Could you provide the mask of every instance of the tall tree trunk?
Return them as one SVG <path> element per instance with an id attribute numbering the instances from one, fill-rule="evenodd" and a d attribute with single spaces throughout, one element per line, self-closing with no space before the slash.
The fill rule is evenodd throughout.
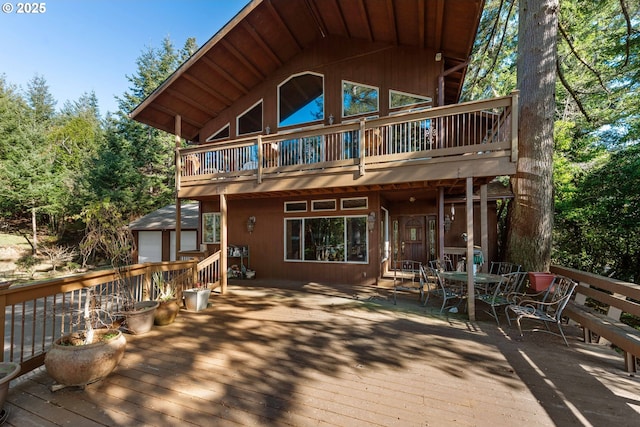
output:
<path id="1" fill-rule="evenodd" d="M 555 84 L 557 52 L 556 48 L 559 0 L 519 0 L 519 29 L 518 42 L 517 85 L 520 92 L 520 118 L 518 135 L 519 145 L 519 157 L 516 175 L 511 179 L 515 197 L 511 208 L 507 242 L 507 260 L 521 264 L 528 271 L 548 271 L 551 255 L 553 219 L 553 135 L 555 104 Z"/>

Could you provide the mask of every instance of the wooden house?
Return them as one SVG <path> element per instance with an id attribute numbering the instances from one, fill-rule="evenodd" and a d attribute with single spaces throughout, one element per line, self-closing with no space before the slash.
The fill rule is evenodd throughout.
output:
<path id="1" fill-rule="evenodd" d="M 496 177 L 515 174 L 517 155 L 517 94 L 478 102 L 458 103 L 484 2 L 480 0 L 253 0 L 132 112 L 131 118 L 176 135 L 176 179 L 179 217 L 181 201 L 194 200 L 200 202 L 199 244 L 205 244 L 209 253 L 221 250 L 223 266 L 238 264 L 233 247 L 240 247 L 244 259 L 260 278 L 370 284 L 397 266 L 398 260 L 409 259 L 426 263 L 439 257 L 472 255 L 474 247 L 481 247 L 486 261 L 496 257 L 496 199 L 488 186 Z"/>

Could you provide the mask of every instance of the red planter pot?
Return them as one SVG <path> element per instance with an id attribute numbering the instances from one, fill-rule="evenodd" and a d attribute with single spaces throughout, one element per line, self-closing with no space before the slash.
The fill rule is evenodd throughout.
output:
<path id="1" fill-rule="evenodd" d="M 529 278 L 531 287 L 537 292 L 545 291 L 551 284 L 555 276 L 551 273 L 537 272 L 529 272 Z"/>

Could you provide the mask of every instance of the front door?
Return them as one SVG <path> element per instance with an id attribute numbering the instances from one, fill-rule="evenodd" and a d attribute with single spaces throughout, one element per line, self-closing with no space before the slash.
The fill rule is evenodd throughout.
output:
<path id="1" fill-rule="evenodd" d="M 436 222 L 435 217 L 429 216 L 398 216 L 393 219 L 393 234 L 392 241 L 394 261 L 411 260 L 420 262 L 424 265 L 428 265 L 428 261 L 435 258 L 435 249 L 436 245 L 435 226 Z"/>

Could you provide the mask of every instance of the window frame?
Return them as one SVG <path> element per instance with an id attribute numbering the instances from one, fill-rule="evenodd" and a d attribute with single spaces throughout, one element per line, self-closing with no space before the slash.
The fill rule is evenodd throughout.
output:
<path id="1" fill-rule="evenodd" d="M 220 141 L 229 140 L 231 137 L 230 126 L 230 122 L 228 122 L 223 126 L 209 136 L 205 141 L 205 142 L 209 142 Z M 226 127 L 229 131 L 229 135 L 225 137 L 216 138 L 215 136 L 225 130 Z"/>
<path id="2" fill-rule="evenodd" d="M 276 119 L 278 129 L 287 129 L 301 127 L 305 127 L 324 122 L 325 118 L 326 108 L 325 99 L 326 93 L 325 78 L 324 74 L 310 71 L 304 71 L 302 72 L 290 75 L 287 79 L 278 84 L 276 94 L 277 102 L 276 111 L 277 115 Z M 280 107 L 281 96 L 280 91 L 281 87 L 283 86 L 293 79 L 300 76 L 306 75 L 307 74 L 322 77 L 322 95 L 323 99 L 322 106 L 322 118 L 309 121 L 283 125 L 281 124 Z"/>
<path id="3" fill-rule="evenodd" d="M 237 137 L 261 133 L 264 128 L 264 104 L 262 98 L 253 104 L 248 108 L 241 113 L 236 116 L 236 135 Z M 262 106 L 261 111 L 260 128 L 261 129 L 245 133 L 240 133 L 239 125 L 240 119 L 253 109 L 259 104 Z"/>
<path id="4" fill-rule="evenodd" d="M 220 238 L 221 230 L 220 232 L 221 222 L 221 212 L 206 212 L 202 214 L 202 244 L 220 244 Z M 207 218 L 211 218 L 210 223 L 207 222 Z M 206 239 L 209 237 L 208 232 L 212 238 Z M 217 216 L 217 220 L 215 219 Z"/>
<path id="5" fill-rule="evenodd" d="M 283 258 L 283 262 L 304 263 L 341 264 L 352 264 L 369 265 L 369 250 L 371 241 L 367 220 L 369 216 L 365 214 L 355 215 L 317 216 L 302 216 L 288 217 L 283 219 L 283 250 L 284 248 Z M 305 245 L 306 234 L 305 230 L 307 229 L 306 221 L 311 220 L 324 219 L 342 219 L 343 223 L 343 238 L 342 242 L 343 248 L 343 256 L 342 260 L 323 260 L 305 259 L 306 243 Z M 363 234 L 366 241 L 364 247 L 363 257 L 365 258 L 361 261 L 349 260 L 348 250 L 350 246 L 348 232 L 349 230 L 347 222 L 351 219 L 359 219 L 364 222 Z M 288 239 L 287 232 L 288 228 L 287 221 L 301 221 L 299 230 L 301 235 L 297 236 L 300 248 L 300 259 L 287 258 Z"/>
<path id="6" fill-rule="evenodd" d="M 366 116 L 370 116 L 374 113 L 380 114 L 380 87 L 369 85 L 348 80 L 342 80 L 340 85 L 341 93 L 341 119 L 352 119 L 357 117 Z M 374 110 L 349 115 L 345 115 L 345 92 L 344 87 L 345 83 L 365 87 L 363 88 L 375 89 L 377 93 L 376 104 L 376 109 Z"/>

